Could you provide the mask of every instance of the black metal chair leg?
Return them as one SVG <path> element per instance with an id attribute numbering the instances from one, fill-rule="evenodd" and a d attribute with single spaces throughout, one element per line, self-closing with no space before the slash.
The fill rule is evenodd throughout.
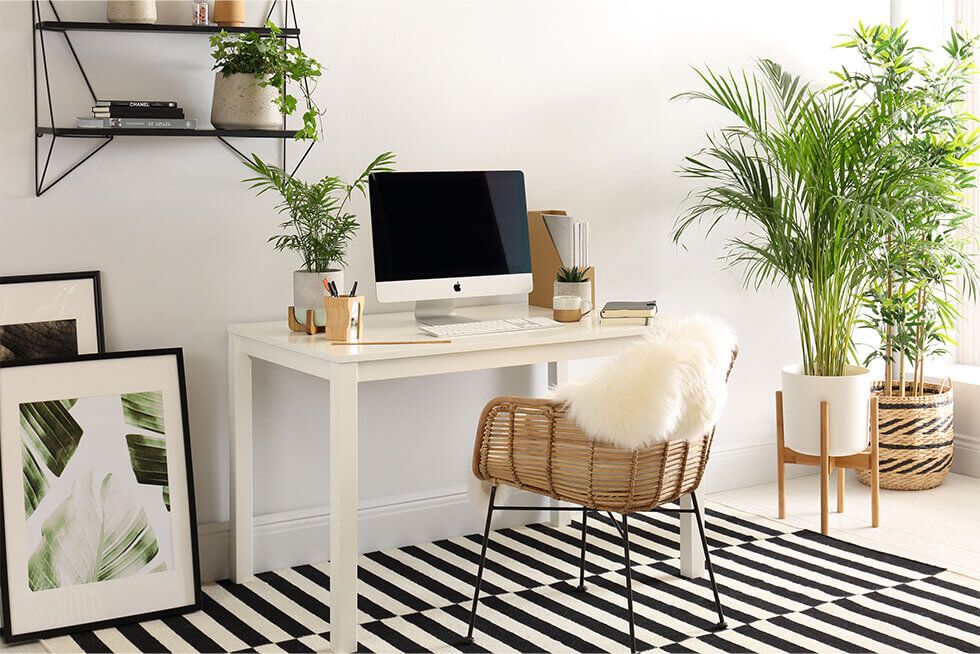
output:
<path id="1" fill-rule="evenodd" d="M 481 588 L 488 544 L 492 517 L 494 509 L 494 501 L 497 487 L 493 486 L 490 493 L 484 533 L 479 563 L 478 573 L 476 582 L 468 629 L 465 642 L 473 642 L 473 634 L 477 610 L 479 596 Z"/>
<path id="2" fill-rule="evenodd" d="M 623 513 L 622 520 L 622 533 L 624 545 L 625 572 L 626 580 L 626 590 L 628 610 L 629 632 L 629 641 L 630 651 L 634 653 L 637 652 L 635 637 L 635 623 L 633 605 L 631 566 L 627 515 Z"/>
<path id="3" fill-rule="evenodd" d="M 710 555 L 703 522 L 696 495 L 693 491 L 690 495 L 699 532 L 705 558 L 705 562 L 708 573 L 711 586 L 713 593 L 719 620 L 713 629 L 718 630 L 722 630 L 727 628 L 722 606 L 713 570 L 710 559 Z"/>
<path id="4" fill-rule="evenodd" d="M 577 589 L 578 592 L 583 592 L 586 590 L 584 582 L 585 571 L 586 553 L 587 521 L 588 509 L 583 509 L 582 515 L 581 538 L 581 548 L 580 571 L 580 583 Z"/>

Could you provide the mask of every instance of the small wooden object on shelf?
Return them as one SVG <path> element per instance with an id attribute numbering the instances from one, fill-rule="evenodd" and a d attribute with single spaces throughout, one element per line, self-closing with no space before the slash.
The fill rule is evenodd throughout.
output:
<path id="1" fill-rule="evenodd" d="M 870 398 L 870 444 L 864 451 L 844 456 L 829 456 L 829 420 L 830 403 L 824 400 L 820 404 L 820 455 L 803 454 L 784 445 L 782 391 L 776 391 L 777 471 L 778 499 L 778 517 L 783 520 L 786 516 L 785 487 L 785 463 L 794 464 L 820 466 L 821 530 L 824 535 L 829 535 L 829 487 L 831 470 L 836 470 L 837 494 L 837 512 L 844 512 L 844 470 L 849 468 L 857 470 L 870 470 L 871 480 L 871 503 L 872 527 L 879 527 L 879 464 L 878 399 L 875 395 Z"/>
<path id="2" fill-rule="evenodd" d="M 306 311 L 305 322 L 301 322 L 296 318 L 294 306 L 288 306 L 288 316 L 287 316 L 289 328 L 295 332 L 301 332 L 313 335 L 324 332 L 325 327 L 315 325 L 314 312 L 311 308 Z"/>
<path id="3" fill-rule="evenodd" d="M 325 333 L 328 340 L 333 341 L 352 341 L 361 339 L 363 330 L 363 311 L 365 298 L 361 296 L 325 296 L 324 301 L 324 306 L 326 313 L 326 320 Z"/>

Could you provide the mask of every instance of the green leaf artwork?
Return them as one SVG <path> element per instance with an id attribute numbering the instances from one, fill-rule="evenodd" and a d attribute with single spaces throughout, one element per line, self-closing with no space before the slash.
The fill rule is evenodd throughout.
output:
<path id="1" fill-rule="evenodd" d="M 152 573 L 165 570 L 165 565 L 150 566 L 159 549 L 156 537 L 148 521 L 143 507 L 136 502 L 124 485 L 115 479 L 111 473 L 105 475 L 96 493 L 93 487 L 94 476 L 90 473 L 79 478 L 74 485 L 71 493 L 43 524 L 40 543 L 30 559 L 28 569 L 29 586 L 33 592 L 129 577 L 145 572 Z"/>
<path id="2" fill-rule="evenodd" d="M 165 438 L 136 434 L 127 434 L 126 438 L 132 468 L 138 482 L 142 484 L 158 485 L 163 487 L 163 499 L 168 511 L 170 508 Z"/>
<path id="3" fill-rule="evenodd" d="M 65 467 L 77 448 L 83 433 L 82 428 L 69 413 L 66 403 L 74 400 L 22 403 L 19 407 L 23 438 L 32 445 L 33 449 L 51 472 L 56 476 L 60 477 Z"/>
<path id="4" fill-rule="evenodd" d="M 121 395 L 123 412 L 126 423 L 132 426 L 149 430 L 160 434 L 164 434 L 164 425 L 162 392 L 157 391 L 126 394 Z"/>
<path id="5" fill-rule="evenodd" d="M 45 477 L 33 455 L 26 445 L 22 443 L 23 470 L 24 474 L 25 512 L 27 517 L 31 516 L 43 498 L 48 488 L 48 483 Z"/>

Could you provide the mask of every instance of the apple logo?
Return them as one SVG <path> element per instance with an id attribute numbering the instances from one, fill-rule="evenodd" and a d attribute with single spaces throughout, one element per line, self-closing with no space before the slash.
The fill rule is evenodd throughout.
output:
<path id="1" fill-rule="evenodd" d="M 458 282 L 456 282 L 453 287 L 453 290 L 456 292 L 461 292 L 461 284 Z"/>

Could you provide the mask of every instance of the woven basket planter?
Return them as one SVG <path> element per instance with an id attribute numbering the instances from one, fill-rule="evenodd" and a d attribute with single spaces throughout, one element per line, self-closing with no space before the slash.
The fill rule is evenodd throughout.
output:
<path id="1" fill-rule="evenodd" d="M 893 490 L 923 490 L 939 486 L 950 471 L 953 454 L 953 392 L 949 385 L 924 384 L 925 396 L 880 396 L 884 383 L 878 382 L 872 387 L 879 399 L 879 419 L 880 487 Z M 858 470 L 857 475 L 860 482 L 866 485 L 870 484 L 870 470 Z"/>

